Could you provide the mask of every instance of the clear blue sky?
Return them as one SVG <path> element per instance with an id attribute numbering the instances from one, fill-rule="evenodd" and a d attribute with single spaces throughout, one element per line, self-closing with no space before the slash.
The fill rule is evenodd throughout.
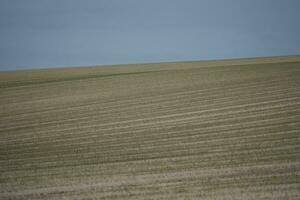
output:
<path id="1" fill-rule="evenodd" d="M 249 57 L 300 54 L 300 0 L 294 0 L 25 0 L 0 0 L 0 70 L 69 66 L 92 65 L 170 61 Z"/>

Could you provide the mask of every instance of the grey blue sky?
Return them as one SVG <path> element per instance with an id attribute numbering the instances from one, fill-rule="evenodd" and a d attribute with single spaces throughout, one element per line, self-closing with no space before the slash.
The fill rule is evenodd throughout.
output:
<path id="1" fill-rule="evenodd" d="M 67 66 L 95 65 L 129 63 L 214 59 L 300 54 L 300 0 L 294 0 L 25 0 L 0 0 L 0 70 L 12 70 L 16 69 Z"/>

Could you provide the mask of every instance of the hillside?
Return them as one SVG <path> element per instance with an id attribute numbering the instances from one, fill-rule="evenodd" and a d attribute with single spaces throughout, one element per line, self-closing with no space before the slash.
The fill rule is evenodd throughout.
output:
<path id="1" fill-rule="evenodd" d="M 265 58 L 144 64 L 29 70 L 9 72 L 0 72 L 0 199 L 202 199 L 256 199 L 300 199 L 300 56 Z"/>

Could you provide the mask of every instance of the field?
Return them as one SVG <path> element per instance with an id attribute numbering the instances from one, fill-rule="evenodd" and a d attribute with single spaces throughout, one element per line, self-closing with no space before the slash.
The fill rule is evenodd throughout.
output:
<path id="1" fill-rule="evenodd" d="M 300 199 L 300 56 L 210 61 L 145 64 L 30 70 L 10 72 L 0 72 L 0 199 L 177 199 L 200 199 L 217 200 Z"/>

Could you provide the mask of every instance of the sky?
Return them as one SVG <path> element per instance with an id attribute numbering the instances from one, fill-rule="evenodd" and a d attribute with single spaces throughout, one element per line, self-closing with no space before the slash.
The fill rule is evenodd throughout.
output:
<path id="1" fill-rule="evenodd" d="M 0 70 L 9 70 L 69 66 L 105 65 L 110 64 L 140 63 L 231 58 L 271 56 L 300 54 L 300 0 L 294 0 L 25 0 L 0 0 Z"/>

